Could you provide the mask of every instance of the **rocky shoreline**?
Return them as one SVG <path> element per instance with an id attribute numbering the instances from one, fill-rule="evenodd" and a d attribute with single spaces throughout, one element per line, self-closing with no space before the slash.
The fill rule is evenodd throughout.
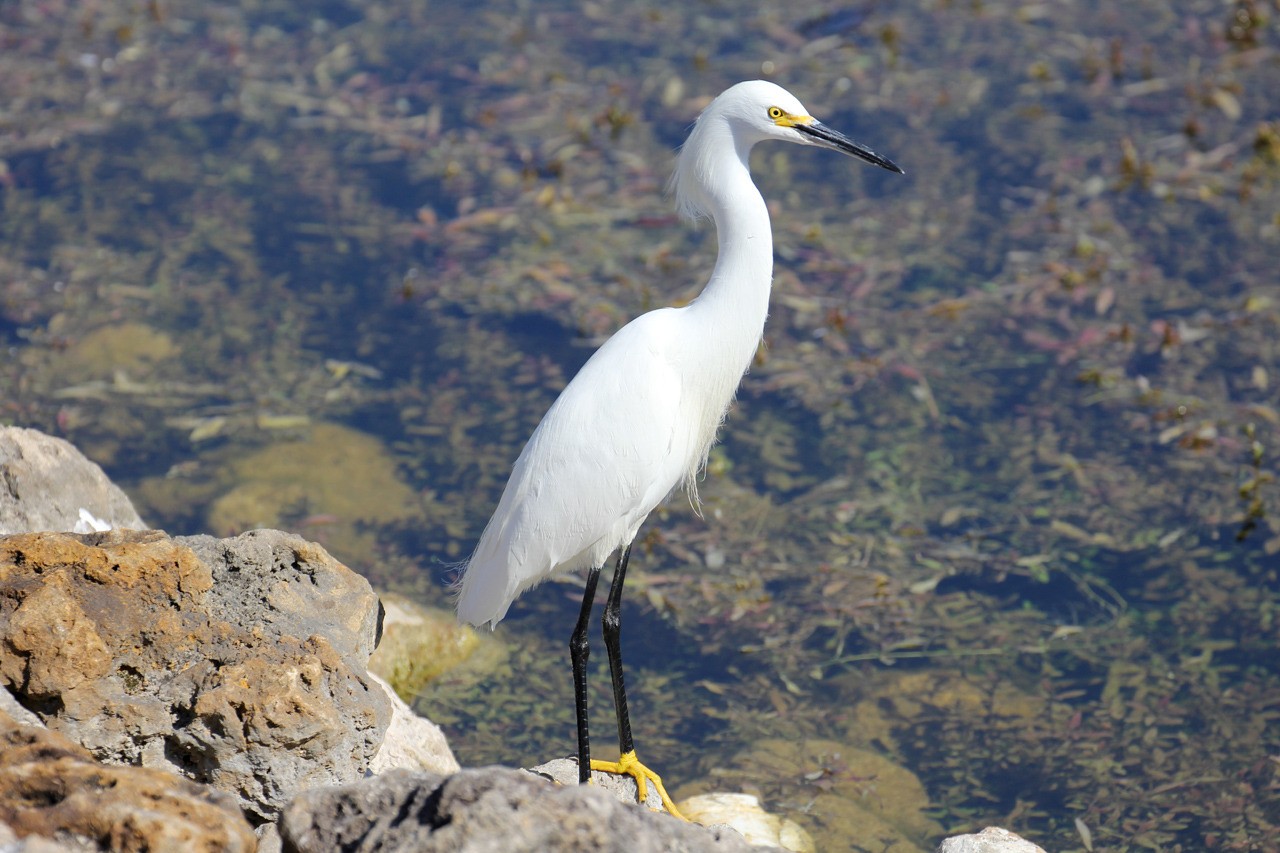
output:
<path id="1" fill-rule="evenodd" d="M 7 851 L 153 850 L 229 851 L 434 850 L 742 850 L 751 846 L 736 829 L 680 823 L 636 805 L 635 784 L 560 785 L 553 766 L 540 773 L 501 768 L 460 768 L 439 728 L 414 713 L 368 666 L 382 632 L 382 605 L 367 581 L 310 541 L 276 530 L 256 530 L 230 539 L 173 535 L 146 528 L 123 493 L 69 444 L 32 430 L 4 427 L 0 434 L 0 679 L 0 849 Z M 791 848 L 807 849 L 797 827 Z"/>

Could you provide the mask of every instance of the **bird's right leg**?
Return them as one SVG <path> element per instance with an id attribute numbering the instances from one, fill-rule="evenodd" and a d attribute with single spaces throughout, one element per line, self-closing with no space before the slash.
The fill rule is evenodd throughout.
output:
<path id="1" fill-rule="evenodd" d="M 588 723 L 587 666 L 589 655 L 588 628 L 601 568 L 597 566 L 591 569 L 588 574 L 579 617 L 569 645 L 573 672 L 578 746 L 579 782 L 584 785 L 590 781 L 591 767 Z"/>
<path id="2" fill-rule="evenodd" d="M 592 769 L 632 777 L 636 783 L 638 801 L 643 804 L 646 800 L 650 782 L 654 786 L 667 812 L 676 818 L 686 820 L 668 794 L 661 778 L 638 760 L 632 737 L 621 657 L 620 637 L 621 629 L 621 600 L 631 547 L 627 545 L 619 554 L 612 583 L 604 611 L 602 623 L 603 638 L 608 656 L 618 724 L 620 759 L 616 762 L 592 761 Z"/>

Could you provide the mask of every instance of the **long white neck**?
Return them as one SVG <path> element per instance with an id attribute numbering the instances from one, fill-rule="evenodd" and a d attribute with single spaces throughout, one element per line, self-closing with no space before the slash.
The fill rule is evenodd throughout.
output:
<path id="1" fill-rule="evenodd" d="M 723 137 L 706 141 L 697 148 L 705 154 L 698 162 L 680 163 L 676 181 L 696 183 L 677 187 L 684 207 L 710 214 L 717 228 L 718 254 L 716 265 L 703 292 L 687 308 L 699 318 L 699 327 L 706 330 L 708 343 L 720 349 L 724 361 L 740 366 L 734 382 L 749 365 L 756 352 L 766 320 L 771 286 L 773 255 L 771 226 L 766 204 L 751 179 L 748 165 L 750 145 L 736 146 L 726 122 L 700 123 L 695 134 Z"/>

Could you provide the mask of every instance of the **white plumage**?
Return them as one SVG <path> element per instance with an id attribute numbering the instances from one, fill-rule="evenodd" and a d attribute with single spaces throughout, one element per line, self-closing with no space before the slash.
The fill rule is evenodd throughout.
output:
<path id="1" fill-rule="evenodd" d="M 518 595 L 556 574 L 603 564 L 611 553 L 630 544 L 647 515 L 683 482 L 691 491 L 741 379 L 757 351 L 767 315 L 773 260 L 771 226 L 764 200 L 750 178 L 748 160 L 754 144 L 769 138 L 836 148 L 899 172 L 896 166 L 811 119 L 798 99 L 772 83 L 752 80 L 727 89 L 704 110 L 681 151 L 671 184 L 682 214 L 714 218 L 719 244 L 717 263 L 704 291 L 689 306 L 654 310 L 628 323 L 595 352 L 547 412 L 518 458 L 498 506 L 464 571 L 457 600 L 458 618 L 465 623 L 497 625 Z"/>
<path id="2" fill-rule="evenodd" d="M 555 401 L 520 454 L 499 503 L 459 581 L 457 610 L 460 621 L 496 626 L 520 593 L 558 573 L 589 568 L 582 606 L 569 646 L 574 676 L 580 782 L 588 781 L 592 772 L 625 773 L 635 778 L 640 802 L 652 783 L 669 813 L 680 815 L 658 776 L 637 759 L 629 721 L 620 650 L 621 598 L 630 546 L 647 515 L 683 482 L 696 505 L 695 481 L 738 386 L 760 343 L 767 314 L 773 262 L 772 236 L 767 207 L 749 175 L 749 155 L 756 142 L 773 139 L 833 148 L 901 173 L 897 166 L 814 120 L 794 97 L 774 84 L 756 81 L 737 84 L 717 97 L 700 116 L 679 156 L 671 184 L 680 210 L 691 217 L 710 216 L 716 224 L 719 248 L 716 265 L 702 293 L 689 306 L 650 311 L 623 327 L 593 355 Z M 618 725 L 620 758 L 616 763 L 590 759 L 587 693 L 588 623 L 601 566 L 614 550 L 620 553 L 603 620 Z"/>

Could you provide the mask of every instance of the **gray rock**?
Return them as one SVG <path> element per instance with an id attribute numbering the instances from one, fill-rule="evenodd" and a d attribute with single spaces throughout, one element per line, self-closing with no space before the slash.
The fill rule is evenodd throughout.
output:
<path id="1" fill-rule="evenodd" d="M 272 823 L 260 825 L 255 831 L 257 836 L 257 848 L 255 853 L 282 853 L 282 842 L 277 824 Z"/>
<path id="2" fill-rule="evenodd" d="M 82 509 L 114 528 L 146 529 L 145 525 L 125 494 L 107 478 L 99 466 L 89 460 L 68 442 L 32 429 L 0 426 L 0 535 L 40 531 L 76 531 Z"/>
<path id="3" fill-rule="evenodd" d="M 29 726 L 44 727 L 43 723 L 37 715 L 28 710 L 19 703 L 12 693 L 5 689 L 0 689 L 0 713 L 6 714 L 19 724 Z M 4 850 L 1 845 L 0 850 Z"/>
<path id="4" fill-rule="evenodd" d="M 938 846 L 938 853 L 1046 853 L 1041 847 L 1020 837 L 1014 833 L 999 827 L 988 827 L 978 833 L 955 836 L 946 839 Z"/>
<path id="5" fill-rule="evenodd" d="M 38 533 L 0 538 L 0 682 L 49 727 L 90 750 L 97 760 L 165 769 L 232 794 L 255 823 L 271 822 L 299 790 L 362 779 L 383 739 L 392 712 L 386 695 L 364 669 L 375 640 L 378 601 L 366 582 L 311 542 L 277 531 L 257 531 L 224 541 L 208 537 L 172 538 L 160 531 L 84 534 Z"/>
<path id="6" fill-rule="evenodd" d="M 616 851 L 620 853 L 664 853 L 668 851 L 748 851 L 753 849 L 732 830 L 711 830 L 618 802 L 613 796 L 593 786 L 559 786 L 527 772 L 498 767 L 463 770 L 449 777 L 397 769 L 353 785 L 304 792 L 286 810 L 280 823 L 285 853 L 326 853 L 339 849 L 356 853 L 396 851 L 487 853 L 519 853 L 526 851 Z"/>
<path id="7" fill-rule="evenodd" d="M 591 775 L 592 784 L 609 793 L 616 799 L 624 803 L 640 805 L 652 811 L 666 813 L 666 809 L 653 782 L 646 779 L 647 791 L 645 801 L 641 804 L 638 797 L 638 788 L 635 780 L 632 776 L 593 771 Z M 578 785 L 578 762 L 573 759 L 561 758 L 530 768 L 526 771 L 536 774 L 563 786 Z"/>
<path id="8" fill-rule="evenodd" d="M 364 667 L 377 644 L 378 601 L 367 581 L 332 557 L 323 547 L 279 530 L 254 530 L 232 538 L 220 539 L 205 535 L 174 537 L 174 542 L 190 550 L 214 572 L 209 609 L 241 630 L 252 633 L 266 631 L 283 637 L 303 640 L 316 634 L 324 637 L 339 656 Z"/>

